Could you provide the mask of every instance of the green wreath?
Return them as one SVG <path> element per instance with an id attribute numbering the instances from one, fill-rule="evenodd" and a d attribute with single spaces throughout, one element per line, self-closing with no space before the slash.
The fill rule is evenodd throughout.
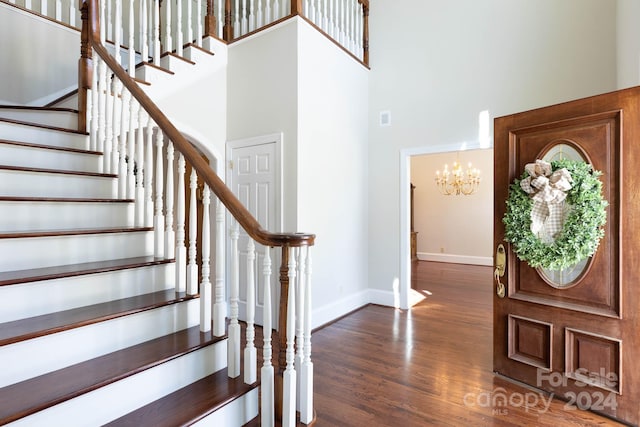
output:
<path id="1" fill-rule="evenodd" d="M 533 199 L 521 188 L 520 182 L 528 177 L 528 173 L 524 172 L 520 179 L 515 179 L 509 189 L 509 196 L 506 202 L 506 212 L 503 218 L 505 229 L 505 240 L 513 244 L 513 250 L 520 260 L 527 262 L 533 268 L 543 268 L 551 270 L 561 270 L 576 264 L 594 254 L 604 233 L 603 227 L 606 222 L 606 208 L 608 204 L 601 196 L 602 184 L 598 177 L 602 173 L 594 170 L 588 163 L 563 159 L 551 162 L 552 172 L 564 168 L 571 174 L 572 188 L 567 191 L 566 202 L 572 207 L 562 226 L 562 229 L 552 243 L 545 243 L 531 231 Z"/>

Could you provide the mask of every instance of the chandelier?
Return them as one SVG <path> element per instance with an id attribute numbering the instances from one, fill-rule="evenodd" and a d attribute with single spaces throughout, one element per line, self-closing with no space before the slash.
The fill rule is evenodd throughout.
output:
<path id="1" fill-rule="evenodd" d="M 444 195 L 470 195 L 476 192 L 478 189 L 480 181 L 480 172 L 477 168 L 473 168 L 470 162 L 467 169 L 463 170 L 458 160 L 453 163 L 453 169 L 450 171 L 447 164 L 445 164 L 442 174 L 439 170 L 436 173 L 435 182 L 440 192 Z"/>

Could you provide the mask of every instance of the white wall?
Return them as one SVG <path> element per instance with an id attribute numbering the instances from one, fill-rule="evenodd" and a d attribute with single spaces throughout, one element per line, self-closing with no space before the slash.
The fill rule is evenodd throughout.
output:
<path id="1" fill-rule="evenodd" d="M 298 107 L 297 68 L 298 70 L 297 24 L 290 20 L 256 36 L 229 45 L 228 55 L 227 140 L 236 140 L 282 132 L 284 136 L 282 149 L 284 169 L 283 184 L 283 217 L 284 231 L 297 231 L 297 163 Z"/>
<path id="2" fill-rule="evenodd" d="M 329 41 L 305 21 L 299 19 L 299 66 L 298 223 L 300 230 L 317 233 L 317 241 L 313 251 L 313 286 L 314 326 L 322 324 L 368 303 L 367 225 L 368 137 L 368 70 Z"/>
<path id="3" fill-rule="evenodd" d="M 640 85 L 640 27 L 639 23 L 640 17 L 640 2 L 636 0 L 618 0 L 617 27 L 617 63 L 618 67 L 617 80 L 617 88 L 621 89 L 633 86 Z"/>
<path id="4" fill-rule="evenodd" d="M 368 71 L 301 19 L 294 18 L 264 33 L 229 46 L 228 89 L 228 141 L 279 132 L 283 132 L 284 198 L 284 230 L 315 233 L 318 239 L 312 250 L 313 268 L 313 327 L 323 324 L 368 302 L 367 257 L 367 169 Z"/>
<path id="5" fill-rule="evenodd" d="M 494 117 L 616 89 L 616 4 L 608 0 L 452 0 L 448 1 L 408 0 L 399 4 L 390 0 L 371 1 L 370 22 L 370 45 L 371 71 L 370 75 L 369 162 L 369 283 L 373 289 L 390 290 L 398 279 L 407 283 L 406 266 L 401 266 L 400 227 L 400 168 L 403 153 L 428 147 L 440 147 L 439 151 L 456 150 L 465 143 L 469 147 L 478 146 L 478 113 L 486 109 Z M 378 126 L 379 111 L 391 111 L 391 127 Z"/>
<path id="6" fill-rule="evenodd" d="M 56 25 L 45 19 L 26 12 L 6 4 L 0 3 L 0 50 L 2 57 L 0 64 L 0 104 L 8 104 L 42 106 L 76 89 L 78 80 L 77 73 L 80 50 L 80 36 L 79 31 Z"/>
<path id="7" fill-rule="evenodd" d="M 411 182 L 416 186 L 414 190 L 414 229 L 417 233 L 417 251 L 419 259 L 424 260 L 485 265 L 492 265 L 492 247 L 493 231 L 491 226 L 493 219 L 493 149 L 483 149 L 458 152 L 451 152 L 411 157 Z M 464 167 L 470 162 L 481 171 L 481 183 L 477 192 L 471 195 L 442 195 L 436 187 L 434 177 L 437 170 L 442 171 L 444 164 L 448 164 L 450 169 L 457 158 Z"/>

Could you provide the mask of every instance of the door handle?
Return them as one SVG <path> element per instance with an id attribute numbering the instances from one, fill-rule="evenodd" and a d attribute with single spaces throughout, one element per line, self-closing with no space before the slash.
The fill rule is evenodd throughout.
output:
<path id="1" fill-rule="evenodd" d="M 496 293 L 499 298 L 504 298 L 506 295 L 506 288 L 504 284 L 500 280 L 504 275 L 506 268 L 506 252 L 503 244 L 499 244 L 496 251 L 495 263 L 494 278 L 496 282 Z"/>

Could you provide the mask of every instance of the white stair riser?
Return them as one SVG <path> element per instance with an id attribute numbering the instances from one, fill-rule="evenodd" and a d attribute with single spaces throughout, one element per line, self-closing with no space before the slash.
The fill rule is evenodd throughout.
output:
<path id="1" fill-rule="evenodd" d="M 89 198 L 112 198 L 117 192 L 117 180 L 112 177 L 89 176 L 68 174 L 6 170 L 0 169 L 0 195 L 7 196 L 36 197 L 66 197 Z"/>
<path id="2" fill-rule="evenodd" d="M 36 231 L 41 230 L 70 230 L 80 228 L 115 227 L 125 226 L 129 223 L 128 216 L 131 211 L 130 206 L 131 202 L 83 202 L 15 201 L 0 201 L 0 232 L 24 230 Z"/>
<path id="3" fill-rule="evenodd" d="M 0 138 L 2 139 L 48 145 L 52 146 L 73 148 L 80 149 L 88 149 L 89 145 L 89 136 L 75 133 L 54 130 L 21 124 L 11 123 L 0 121 Z"/>
<path id="4" fill-rule="evenodd" d="M 174 288 L 175 278 L 175 263 L 157 265 L 56 279 L 9 285 L 0 287 L 0 323 L 101 303 Z M 15 301 L 28 301 L 29 304 L 16 304 Z"/>
<path id="5" fill-rule="evenodd" d="M 210 54 L 192 46 L 189 46 L 185 48 L 183 53 L 185 58 L 198 64 L 205 61 L 214 59 L 214 55 Z"/>
<path id="6" fill-rule="evenodd" d="M 41 124 L 68 129 L 77 129 L 78 123 L 78 114 L 70 111 L 61 111 L 22 109 L 0 108 L 0 117 Z"/>
<path id="7" fill-rule="evenodd" d="M 73 94 L 73 95 L 69 96 L 53 105 L 52 106 L 60 108 L 65 108 L 78 109 L 78 97 L 77 93 Z"/>
<path id="8" fill-rule="evenodd" d="M 162 67 L 171 71 L 175 73 L 183 73 L 187 74 L 189 71 L 193 71 L 194 65 L 190 63 L 176 57 L 172 55 L 166 55 L 161 58 L 160 63 Z"/>
<path id="9" fill-rule="evenodd" d="M 148 65 L 141 65 L 136 70 L 136 77 L 148 83 L 152 84 L 158 84 L 164 82 L 171 78 L 173 74 L 160 70 L 155 67 Z"/>
<path id="10" fill-rule="evenodd" d="M 12 368 L 0 370 L 0 387 L 2 387 L 78 363 L 194 326 L 199 325 L 199 300 L 195 299 L 114 319 L 107 321 L 0 347 L 0 364 Z M 29 361 L 29 363 L 19 363 L 15 361 Z"/>
<path id="11" fill-rule="evenodd" d="M 63 236 L 17 238 L 8 238 L 0 239 L 0 271 L 10 271 L 106 260 L 153 255 L 154 249 L 153 231 L 136 231 L 132 232 L 109 233 Z"/>
<path id="12" fill-rule="evenodd" d="M 226 360 L 226 341 L 222 341 L 119 381 L 50 408 L 10 424 L 7 426 L 52 426 L 52 420 L 60 421 L 60 426 L 69 427 L 97 426 L 107 423 L 211 374 L 224 368 Z"/>
<path id="13" fill-rule="evenodd" d="M 258 402 L 259 394 L 259 388 L 255 388 L 241 397 L 236 399 L 213 413 L 192 425 L 192 426 L 203 427 L 236 426 L 242 426 L 257 416 L 259 406 Z"/>
<path id="14" fill-rule="evenodd" d="M 102 160 L 101 155 L 79 153 L 64 151 L 43 149 L 39 148 L 0 143 L 0 158 L 4 164 L 10 160 L 10 165 L 15 166 L 41 168 L 53 168 L 65 170 L 88 172 L 100 172 Z"/>

